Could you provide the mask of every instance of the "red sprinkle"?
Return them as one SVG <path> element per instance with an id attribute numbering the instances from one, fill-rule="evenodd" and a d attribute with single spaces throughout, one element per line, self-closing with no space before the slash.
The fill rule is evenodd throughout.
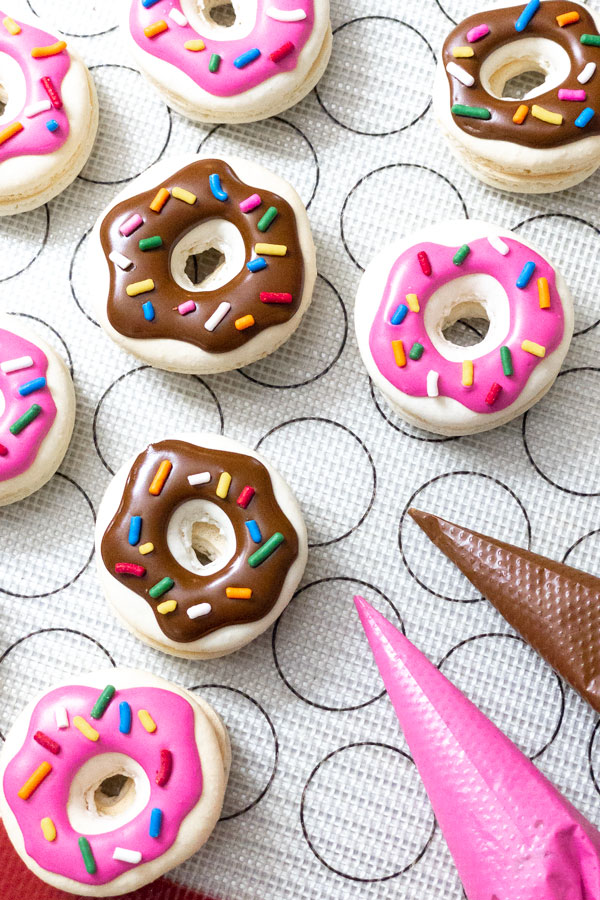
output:
<path id="1" fill-rule="evenodd" d="M 115 565 L 115 570 L 116 574 L 127 575 L 132 575 L 136 577 L 143 577 L 146 573 L 145 567 L 135 564 L 122 562 Z"/>
<path id="2" fill-rule="evenodd" d="M 6 456 L 8 453 L 8 448 L 2 444 L 0 444 L 0 456 Z"/>
<path id="3" fill-rule="evenodd" d="M 418 254 L 418 258 L 421 268 L 423 272 L 426 276 L 431 276 L 432 272 L 431 264 L 428 256 L 425 251 L 420 251 Z"/>
<path id="4" fill-rule="evenodd" d="M 237 500 L 237 505 L 244 509 L 246 509 L 253 498 L 255 494 L 255 489 L 250 486 L 246 486 L 242 491 L 239 496 Z"/>
<path id="5" fill-rule="evenodd" d="M 156 775 L 156 784 L 161 787 L 165 786 L 169 780 L 172 772 L 173 760 L 171 751 L 163 748 L 160 753 L 160 767 Z"/>
<path id="6" fill-rule="evenodd" d="M 41 78 L 41 82 L 46 91 L 53 106 L 57 109 L 62 108 L 63 104 L 59 94 L 55 88 L 51 79 L 48 75 Z"/>
<path id="7" fill-rule="evenodd" d="M 275 63 L 279 62 L 286 57 L 296 49 L 293 43 L 288 41 L 279 48 L 270 54 L 270 59 Z"/>
<path id="8" fill-rule="evenodd" d="M 495 382 L 491 387 L 488 394 L 485 399 L 486 404 L 493 405 L 497 399 L 502 389 L 501 385 Z"/>
<path id="9" fill-rule="evenodd" d="M 287 293 L 260 292 L 260 299 L 263 303 L 286 304 L 292 303 L 292 294 Z"/>
<path id="10" fill-rule="evenodd" d="M 34 734 L 33 739 L 52 754 L 57 755 L 60 751 L 60 745 L 41 731 L 38 731 Z"/>

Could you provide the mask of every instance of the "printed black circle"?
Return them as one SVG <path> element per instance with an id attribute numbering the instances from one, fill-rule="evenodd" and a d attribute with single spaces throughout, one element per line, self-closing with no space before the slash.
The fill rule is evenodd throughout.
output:
<path id="1" fill-rule="evenodd" d="M 95 283 L 90 277 L 90 260 L 89 237 L 93 228 L 90 228 L 84 233 L 75 246 L 69 269 L 69 282 L 72 296 L 78 308 L 93 325 L 100 327 L 98 323 L 91 313 L 93 306 L 93 301 L 92 297 Z"/>
<path id="2" fill-rule="evenodd" d="M 394 410 L 385 396 L 374 384 L 371 378 L 369 377 L 370 395 L 377 411 L 387 424 L 396 431 L 413 440 L 425 443 L 443 443 L 460 440 L 459 436 L 452 437 L 437 435 L 418 428 L 409 423 L 404 421 L 398 413 Z"/>
<path id="3" fill-rule="evenodd" d="M 31 211 L 23 213 L 17 216 L 6 216 L 0 217 L 0 283 L 15 277 L 30 267 L 37 259 L 47 243 L 50 224 L 50 216 L 48 204 Z"/>
<path id="4" fill-rule="evenodd" d="M 600 730 L 600 718 L 596 723 L 593 729 L 588 746 L 588 757 L 590 777 L 597 793 L 600 794 L 600 778 L 598 774 L 598 766 L 596 762 L 598 754 L 598 750 L 600 747 L 600 743 L 598 739 L 598 735 Z"/>
<path id="5" fill-rule="evenodd" d="M 583 571 L 596 573 L 600 568 L 600 529 L 595 529 L 580 537 L 568 548 L 563 557 L 562 562 Z"/>
<path id="6" fill-rule="evenodd" d="M 9 315 L 28 320 L 27 323 L 36 332 L 51 346 L 60 354 L 67 366 L 73 378 L 74 372 L 72 357 L 70 350 L 64 339 L 54 327 L 39 317 L 26 313 L 15 311 L 12 311 L 7 314 Z"/>
<path id="7" fill-rule="evenodd" d="M 118 11 L 123 4 L 123 0 L 102 0 L 102 2 L 84 3 L 79 0 L 27 0 L 28 4 L 32 11 L 46 22 L 58 29 L 65 35 L 77 37 L 88 37 L 104 34 L 115 29 L 118 24 Z"/>

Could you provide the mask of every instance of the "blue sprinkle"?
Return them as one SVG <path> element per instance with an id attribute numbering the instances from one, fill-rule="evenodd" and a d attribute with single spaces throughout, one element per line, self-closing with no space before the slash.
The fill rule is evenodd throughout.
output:
<path id="1" fill-rule="evenodd" d="M 21 396 L 26 396 L 45 387 L 47 382 L 45 377 L 39 377 L 24 384 L 20 387 L 18 391 Z"/>
<path id="2" fill-rule="evenodd" d="M 586 107 L 580 114 L 576 119 L 574 124 L 579 128 L 583 128 L 588 125 L 591 120 L 595 115 L 595 111 L 590 107 Z"/>
<path id="3" fill-rule="evenodd" d="M 150 8 L 160 1 L 158 0 L 142 0 L 142 6 L 146 8 Z"/>
<path id="4" fill-rule="evenodd" d="M 155 317 L 155 311 L 153 305 L 151 301 L 146 301 L 142 306 L 144 317 L 146 321 L 153 321 Z"/>
<path id="5" fill-rule="evenodd" d="M 262 541 L 262 535 L 259 526 L 255 520 L 249 520 L 245 523 L 248 530 L 253 541 L 259 545 Z"/>
<path id="6" fill-rule="evenodd" d="M 151 813 L 149 833 L 150 837 L 154 838 L 158 838 L 160 835 L 162 823 L 162 819 L 163 815 L 162 810 L 158 808 L 153 808 Z"/>
<path id="7" fill-rule="evenodd" d="M 406 316 L 408 312 L 408 307 L 404 304 L 400 304 L 392 315 L 391 320 L 391 325 L 398 325 L 402 323 Z"/>
<path id="8" fill-rule="evenodd" d="M 261 257 L 256 258 L 247 263 L 247 267 L 250 271 L 254 273 L 262 270 L 267 268 L 267 263 L 265 259 Z"/>
<path id="9" fill-rule="evenodd" d="M 209 182 L 211 191 L 214 197 L 218 200 L 222 202 L 228 200 L 228 195 L 223 189 L 221 185 L 220 176 L 217 174 L 211 174 L 209 177 Z"/>
<path id="10" fill-rule="evenodd" d="M 46 122 L 46 126 L 49 131 L 52 132 L 56 132 L 59 128 L 59 124 L 55 119 L 51 119 Z"/>
<path id="11" fill-rule="evenodd" d="M 234 60 L 234 66 L 239 69 L 242 69 L 255 60 L 260 57 L 261 53 L 259 49 L 255 48 L 245 52 Z"/>
<path id="12" fill-rule="evenodd" d="M 128 540 L 130 545 L 134 546 L 138 544 L 141 536 L 142 526 L 142 520 L 141 516 L 131 516 Z"/>
<path id="13" fill-rule="evenodd" d="M 521 32 L 525 30 L 540 7 L 540 0 L 530 0 L 515 23 L 515 29 L 517 32 Z"/>
<path id="14" fill-rule="evenodd" d="M 119 728 L 120 733 L 125 734 L 129 734 L 131 730 L 132 718 L 131 706 L 126 702 L 124 701 L 119 704 L 119 713 L 120 717 Z"/>
<path id="15" fill-rule="evenodd" d="M 528 261 L 524 266 L 522 270 L 516 283 L 517 288 L 522 289 L 526 288 L 535 270 L 536 264 L 532 261 Z"/>

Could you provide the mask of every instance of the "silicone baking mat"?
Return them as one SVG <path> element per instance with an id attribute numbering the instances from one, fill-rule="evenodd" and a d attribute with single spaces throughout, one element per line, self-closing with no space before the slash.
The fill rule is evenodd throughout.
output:
<path id="1" fill-rule="evenodd" d="M 80 50 L 95 75 L 101 106 L 100 132 L 93 155 L 82 174 L 61 196 L 36 212 L 0 220 L 0 309 L 30 320 L 72 367 L 79 410 L 73 442 L 57 476 L 33 497 L 0 511 L 0 732 L 5 734 L 25 701 L 57 680 L 106 665 L 144 667 L 204 694 L 225 718 L 233 740 L 233 768 L 222 819 L 205 848 L 168 877 L 220 900 L 399 898 L 406 900 L 461 900 L 462 888 L 358 626 L 351 595 L 359 590 L 408 634 L 536 763 L 587 816 L 600 823 L 600 744 L 595 716 L 476 593 L 405 515 L 410 503 L 597 573 L 600 569 L 600 469 L 598 461 L 600 381 L 600 214 L 597 202 L 600 174 L 564 193 L 545 197 L 507 196 L 477 183 L 450 158 L 433 122 L 430 94 L 437 49 L 453 22 L 475 11 L 467 0 L 333 0 L 334 49 L 331 65 L 316 91 L 279 117 L 246 126 L 199 127 L 170 112 L 132 67 L 116 24 L 121 0 L 29 0 L 29 11 L 42 16 Z M 147 368 L 113 346 L 94 321 L 87 235 L 98 213 L 123 186 L 155 161 L 185 151 L 237 152 L 270 166 L 294 182 L 308 205 L 318 251 L 319 275 L 314 301 L 298 332 L 279 352 L 243 371 L 205 378 L 173 375 Z M 114 622 L 99 591 L 93 556 L 94 515 L 113 470 L 150 440 L 184 429 L 221 431 L 263 451 L 296 490 L 307 519 L 312 551 L 300 591 L 275 627 L 233 657 L 206 663 L 180 661 L 144 647 Z M 491 433 L 449 441 L 404 426 L 369 382 L 353 336 L 353 298 L 363 267 L 384 242 L 445 216 L 490 218 L 533 242 L 563 269 L 576 297 L 576 334 L 556 386 L 532 412 Z M 1 895 L 19 899 L 24 868 L 2 843 L 3 876 L 14 879 Z M 17 16 L 27 4 L 14 2 L 9 9 Z"/>

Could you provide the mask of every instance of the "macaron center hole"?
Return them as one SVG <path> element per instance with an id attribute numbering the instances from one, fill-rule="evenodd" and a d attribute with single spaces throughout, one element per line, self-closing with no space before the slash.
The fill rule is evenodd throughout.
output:
<path id="1" fill-rule="evenodd" d="M 194 29 L 204 36 L 223 41 L 228 41 L 247 36 L 252 32 L 256 24 L 257 4 L 258 0 L 181 0 L 181 9 Z"/>
<path id="2" fill-rule="evenodd" d="M 8 92 L 3 84 L 0 81 L 0 117 L 4 114 L 8 101 Z"/>
<path id="3" fill-rule="evenodd" d="M 557 43 L 547 38 L 529 37 L 512 42 L 496 49 L 483 62 L 480 72 L 481 85 L 494 98 L 507 101 L 528 100 L 559 87 L 569 76 L 571 65 L 567 52 Z"/>
<path id="4" fill-rule="evenodd" d="M 220 2 L 215 5 L 209 3 L 209 8 L 208 13 L 211 19 L 219 26 L 227 28 L 231 27 L 235 24 L 236 18 L 236 12 L 232 4 L 228 2 L 224 3 Z"/>
<path id="5" fill-rule="evenodd" d="M 185 270 L 186 275 L 194 285 L 200 285 L 208 278 L 216 273 L 221 266 L 225 264 L 225 257 L 223 253 L 216 248 L 213 247 L 199 253 L 195 254 L 189 256 L 186 263 Z"/>
<path id="6" fill-rule="evenodd" d="M 167 530 L 167 545 L 172 555 L 179 564 L 193 573 L 204 576 L 212 575 L 222 569 L 232 558 L 236 551 L 237 543 L 234 529 L 228 515 L 216 504 L 204 499 L 195 499 L 186 502 L 179 506 L 170 519 Z"/>
<path id="7" fill-rule="evenodd" d="M 122 773 L 119 773 L 106 777 L 94 793 L 94 803 L 99 814 L 114 815 L 119 809 L 123 810 L 128 808 L 135 799 L 135 784 L 132 778 Z"/>
<path id="8" fill-rule="evenodd" d="M 521 99 L 530 95 L 532 91 L 545 84 L 548 73 L 532 69 L 509 79 L 504 85 L 502 95 L 504 99 Z"/>
<path id="9" fill-rule="evenodd" d="M 482 304 L 476 301 L 459 304 L 452 310 L 451 314 L 442 328 L 442 335 L 446 341 L 457 346 L 467 347 L 476 345 L 483 341 L 489 329 L 490 323 L 487 313 Z"/>
<path id="10" fill-rule="evenodd" d="M 107 833 L 121 828 L 139 815 L 149 802 L 151 790 L 149 778 L 142 766 L 134 759 L 122 753 L 104 753 L 92 757 L 83 764 L 72 779 L 66 809 L 69 821 L 74 830 L 87 835 Z"/>
<path id="11" fill-rule="evenodd" d="M 171 276 L 180 287 L 189 292 L 204 292 L 215 291 L 225 286 L 240 272 L 246 261 L 246 249 L 244 240 L 238 228 L 232 223 L 224 219 L 211 219 L 196 226 L 183 236 L 172 249 L 170 260 Z"/>

